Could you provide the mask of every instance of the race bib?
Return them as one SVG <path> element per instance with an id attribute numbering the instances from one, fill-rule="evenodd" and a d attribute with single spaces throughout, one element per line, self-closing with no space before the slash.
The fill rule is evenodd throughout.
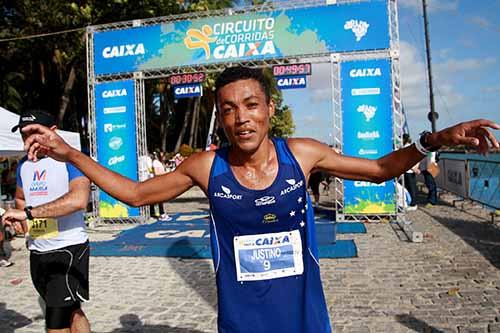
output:
<path id="1" fill-rule="evenodd" d="M 296 230 L 288 232 L 274 233 L 243 236 L 238 236 L 233 239 L 234 245 L 236 268 L 238 281 L 252 281 L 265 280 L 303 274 L 302 244 L 300 232 Z"/>
<path id="2" fill-rule="evenodd" d="M 38 218 L 40 219 L 28 220 L 29 235 L 33 239 L 49 239 L 54 238 L 58 236 L 58 220 L 51 218 Z"/>

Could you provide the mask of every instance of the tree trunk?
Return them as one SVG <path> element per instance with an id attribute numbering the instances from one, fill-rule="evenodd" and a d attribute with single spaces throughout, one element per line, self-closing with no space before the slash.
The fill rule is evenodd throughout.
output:
<path id="1" fill-rule="evenodd" d="M 166 151 L 167 141 L 166 143 L 167 137 L 167 133 L 169 114 L 170 109 L 169 104 L 167 100 L 167 94 L 165 93 L 161 93 L 160 96 L 160 122 L 161 120 L 160 129 L 161 151 L 165 152 Z"/>
<path id="2" fill-rule="evenodd" d="M 182 143 L 182 142 L 185 132 L 186 131 L 189 119 L 190 119 L 193 108 L 192 106 L 193 106 L 192 100 L 190 100 L 189 106 L 187 111 L 186 112 L 182 128 L 180 133 L 175 147 L 174 152 L 178 152 Z"/>
<path id="3" fill-rule="evenodd" d="M 200 104 L 200 108 L 199 106 L 198 114 L 196 119 L 194 137 L 194 141 L 193 139 L 194 144 L 193 148 L 197 148 L 199 147 L 198 143 L 199 145 L 198 139 L 200 131 L 200 125 L 199 127 L 200 121 L 200 119 L 202 116 L 203 115 L 201 103 Z"/>
<path id="4" fill-rule="evenodd" d="M 197 129 L 197 125 L 199 117 L 200 107 L 200 97 L 196 97 L 195 102 L 194 100 L 193 115 L 191 122 L 190 134 L 189 139 L 189 145 L 194 148 L 194 145 L 196 145 L 196 142 L 194 141 L 195 135 L 195 133 Z"/>
<path id="5" fill-rule="evenodd" d="M 70 96 L 69 96 L 73 88 L 75 82 L 76 76 L 76 74 L 74 66 L 71 66 L 71 69 L 66 82 L 63 94 L 61 97 L 61 101 L 58 116 L 58 120 L 57 122 L 59 127 L 62 127 L 64 117 L 70 100 Z"/>

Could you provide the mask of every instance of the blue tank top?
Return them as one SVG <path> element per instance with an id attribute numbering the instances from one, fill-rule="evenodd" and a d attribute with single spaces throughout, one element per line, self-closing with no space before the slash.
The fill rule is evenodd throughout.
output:
<path id="1" fill-rule="evenodd" d="M 241 185 L 232 173 L 228 161 L 228 148 L 218 150 L 212 165 L 208 190 L 211 212 L 211 240 L 218 292 L 218 333 L 277 333 L 281 332 L 294 333 L 319 333 L 332 332 L 321 283 L 314 226 L 314 215 L 306 190 L 306 181 L 302 170 L 283 139 L 273 139 L 279 164 L 277 176 L 271 186 L 263 190 L 252 190 Z"/>

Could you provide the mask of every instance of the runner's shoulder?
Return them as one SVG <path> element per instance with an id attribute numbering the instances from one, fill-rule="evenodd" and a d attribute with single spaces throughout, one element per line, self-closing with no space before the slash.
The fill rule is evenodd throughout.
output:
<path id="1" fill-rule="evenodd" d="M 294 153 L 299 153 L 308 152 L 309 149 L 312 149 L 324 146 L 326 145 L 322 143 L 315 139 L 309 138 L 287 138 L 287 143 L 289 147 L 292 151 Z"/>
<path id="2" fill-rule="evenodd" d="M 192 175 L 202 174 L 202 175 L 206 174 L 208 177 L 215 155 L 215 151 L 203 151 L 201 152 L 197 152 L 192 154 L 181 163 L 178 168 L 182 170 L 187 174 Z"/>

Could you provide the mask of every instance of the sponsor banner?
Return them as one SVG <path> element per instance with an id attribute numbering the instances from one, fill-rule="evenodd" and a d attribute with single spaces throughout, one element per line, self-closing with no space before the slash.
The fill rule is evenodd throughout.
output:
<path id="1" fill-rule="evenodd" d="M 454 160 L 444 160 L 444 171 L 442 168 L 440 173 L 444 177 L 445 181 L 445 186 L 444 188 L 463 197 L 467 197 L 467 178 L 466 161 Z"/>
<path id="2" fill-rule="evenodd" d="M 276 77 L 277 86 L 281 89 L 294 89 L 305 88 L 307 85 L 307 80 L 306 75 L 295 75 L 291 76 L 282 76 Z"/>
<path id="3" fill-rule="evenodd" d="M 468 190 L 470 198 L 483 204 L 496 209 L 500 209 L 500 171 L 499 162 L 494 160 L 488 161 L 469 160 L 469 188 Z M 489 157 L 493 159 L 495 154 L 490 154 Z"/>
<path id="4" fill-rule="evenodd" d="M 95 88 L 96 127 L 97 159 L 100 164 L 126 177 L 136 181 L 137 177 L 136 126 L 134 80 L 97 84 Z M 140 210 L 126 205 L 112 197 L 100 189 L 99 200 L 99 215 L 102 217 L 111 218 L 135 216 L 140 216 Z"/>
<path id="5" fill-rule="evenodd" d="M 388 0 L 374 0 L 361 2 L 243 14 L 180 21 L 148 26 L 101 32 L 93 34 L 94 56 L 94 73 L 98 75 L 150 70 L 171 67 L 228 62 L 257 60 L 313 54 L 389 49 Z"/>
<path id="6" fill-rule="evenodd" d="M 341 67 L 343 139 L 343 154 L 350 156 L 372 159 L 376 159 L 390 153 L 393 149 L 393 132 L 391 64 L 387 59 L 375 60 L 342 62 Z M 396 213 L 394 180 L 390 180 L 381 184 L 377 184 L 361 181 L 344 181 L 344 212 L 348 214 L 383 214 Z"/>
<path id="7" fill-rule="evenodd" d="M 176 99 L 192 97 L 199 97 L 203 95 L 203 88 L 201 83 L 197 83 L 195 84 L 179 85 L 173 86 L 174 94 L 174 96 Z"/>

